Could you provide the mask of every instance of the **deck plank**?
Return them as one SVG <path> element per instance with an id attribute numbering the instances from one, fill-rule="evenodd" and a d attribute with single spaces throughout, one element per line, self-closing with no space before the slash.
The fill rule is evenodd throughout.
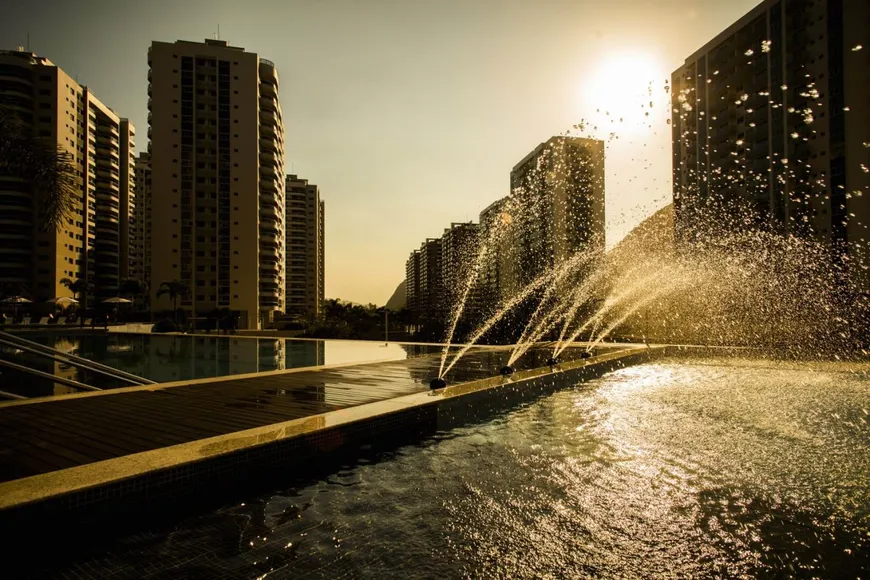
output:
<path id="1" fill-rule="evenodd" d="M 155 390 L 139 390 L 27 403 L 0 408 L 0 481 L 4 481 L 234 432 L 314 415 L 427 390 L 429 380 L 439 372 L 440 356 L 430 355 L 395 361 L 338 367 L 318 368 L 252 377 L 232 378 Z M 451 372 L 451 381 L 455 383 L 495 376 L 508 357 L 507 350 L 482 350 L 469 352 Z"/>

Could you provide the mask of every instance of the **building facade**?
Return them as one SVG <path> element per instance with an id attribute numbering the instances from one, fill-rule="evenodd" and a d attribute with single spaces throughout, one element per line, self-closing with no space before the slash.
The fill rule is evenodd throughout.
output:
<path id="1" fill-rule="evenodd" d="M 675 233 L 680 245 L 701 234 L 697 224 L 709 219 L 722 232 L 747 225 L 813 238 L 831 248 L 831 259 L 844 265 L 861 263 L 870 217 L 870 198 L 866 194 L 870 181 L 861 164 L 868 164 L 867 133 L 870 118 L 870 61 L 865 32 L 870 24 L 870 4 L 864 0 L 766 0 L 686 59 L 672 75 L 672 120 Z M 866 277 L 858 266 L 852 269 L 855 281 L 867 288 Z M 738 207 L 749 216 L 748 220 L 732 215 Z"/>
<path id="2" fill-rule="evenodd" d="M 573 137 L 554 137 L 537 147 L 514 166 L 510 175 L 511 191 L 512 223 L 503 241 L 504 247 L 500 274 L 501 296 L 511 296 L 545 272 L 556 267 L 578 251 L 599 249 L 603 250 L 605 233 L 605 161 L 603 141 Z"/>
<path id="3" fill-rule="evenodd" d="M 420 275 L 420 250 L 413 250 L 406 261 L 405 274 L 406 308 L 410 315 L 410 322 L 412 326 L 416 326 L 420 315 L 421 300 L 420 287 L 421 276 Z"/>
<path id="4" fill-rule="evenodd" d="M 473 284 L 466 297 L 466 304 L 464 308 L 464 316 L 475 316 L 479 309 L 479 303 L 477 291 L 477 273 L 474 269 L 478 254 L 480 229 L 478 225 L 472 222 L 464 223 L 452 223 L 450 227 L 444 230 L 441 239 L 441 276 L 445 308 L 447 312 L 451 312 L 459 303 L 468 283 Z"/>
<path id="5" fill-rule="evenodd" d="M 285 184 L 286 214 L 286 296 L 285 301 L 287 314 L 309 320 L 316 320 L 321 316 L 325 294 L 325 203 L 321 200 L 318 186 L 294 175 L 287 175 Z"/>
<path id="6" fill-rule="evenodd" d="M 152 184 L 149 152 L 142 152 L 136 157 L 134 167 L 134 176 L 136 196 L 136 202 L 133 223 L 131 227 L 131 261 L 135 265 L 130 277 L 141 281 L 146 288 L 150 288 L 152 231 L 151 224 L 151 190 Z"/>
<path id="7" fill-rule="evenodd" d="M 511 249 L 504 242 L 512 221 L 510 197 L 506 196 L 494 202 L 481 211 L 479 218 L 480 226 L 480 238 L 486 241 L 487 247 L 480 265 L 480 270 L 478 274 L 478 294 L 481 305 L 487 310 L 494 310 L 507 297 L 503 295 L 504 285 L 503 281 L 504 273 L 508 267 L 507 261 Z"/>
<path id="8" fill-rule="evenodd" d="M 86 281 L 92 289 L 79 295 L 85 306 L 94 306 L 101 298 L 116 295 L 121 280 L 129 275 L 131 265 L 128 259 L 131 215 L 136 210 L 132 168 L 134 157 L 134 126 L 100 101 L 88 87 L 82 86 L 49 60 L 19 48 L 13 51 L 0 51 L 0 103 L 24 124 L 24 128 L 67 153 L 76 171 L 77 199 L 72 213 L 58 230 L 47 231 L 40 225 L 34 197 L 26 184 L 11 176 L 0 176 L 0 285 L 17 288 L 37 301 L 73 294 L 60 282 L 65 279 Z"/>
<path id="9" fill-rule="evenodd" d="M 445 303 L 443 293 L 442 242 L 441 238 L 429 238 L 422 243 L 419 252 L 419 287 L 418 302 L 420 315 L 419 322 L 423 324 L 429 321 L 443 322 L 444 318 L 444 307 Z"/>
<path id="10" fill-rule="evenodd" d="M 180 41 L 173 43 L 153 42 L 149 50 L 149 148 L 151 167 L 151 229 L 161 235 L 152 236 L 151 281 L 152 309 L 170 309 L 169 298 L 157 299 L 160 283 L 178 280 L 188 289 L 179 306 L 191 313 L 203 315 L 216 309 L 231 309 L 242 328 L 260 328 L 284 307 L 284 206 L 284 126 L 278 98 L 279 79 L 274 63 L 220 40 L 207 40 L 203 43 Z"/>

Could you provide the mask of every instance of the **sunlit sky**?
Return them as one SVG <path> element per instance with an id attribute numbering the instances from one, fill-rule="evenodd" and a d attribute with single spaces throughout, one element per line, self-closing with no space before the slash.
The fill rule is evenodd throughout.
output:
<path id="1" fill-rule="evenodd" d="M 665 82 L 685 58 L 758 3 L 754 0 L 333 0 L 300 2 L 284 0 L 212 1 L 45 1 L 4 4 L 0 28 L 0 49 L 29 44 L 31 50 L 55 62 L 138 128 L 138 151 L 147 146 L 147 49 L 151 41 L 202 40 L 220 32 L 220 38 L 276 62 L 281 78 L 280 96 L 287 133 L 287 169 L 319 185 L 327 206 L 326 295 L 358 302 L 383 304 L 404 276 L 405 258 L 424 238 L 438 236 L 451 222 L 473 220 L 486 205 L 508 193 L 510 168 L 539 143 L 586 121 L 580 134 L 608 140 L 606 199 L 608 245 L 612 245 L 643 217 L 670 201 L 670 137 Z"/>

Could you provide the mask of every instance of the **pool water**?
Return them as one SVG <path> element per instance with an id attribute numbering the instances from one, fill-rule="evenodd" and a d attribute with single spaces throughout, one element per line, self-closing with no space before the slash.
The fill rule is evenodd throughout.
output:
<path id="1" fill-rule="evenodd" d="M 812 365 L 743 359 L 667 359 L 614 372 L 596 380 L 539 399 L 486 423 L 459 428 L 388 452 L 370 451 L 353 464 L 314 482 L 276 473 L 275 490 L 169 526 L 123 538 L 92 555 L 53 571 L 61 577 L 138 578 L 192 577 L 203 578 L 463 578 L 714 576 L 856 577 L 870 567 L 870 384 L 867 366 L 817 363 Z"/>
<path id="2" fill-rule="evenodd" d="M 177 381 L 323 365 L 346 364 L 379 360 L 400 360 L 414 355 L 441 352 L 435 347 L 360 341 L 239 338 L 228 336 L 204 336 L 141 334 L 88 334 L 66 335 L 53 333 L 21 335 L 29 340 L 158 382 Z M 129 385 L 55 361 L 4 347 L 0 357 L 57 376 L 104 388 L 111 388 Z M 77 392 L 76 388 L 0 368 L 0 390 L 30 397 Z"/>

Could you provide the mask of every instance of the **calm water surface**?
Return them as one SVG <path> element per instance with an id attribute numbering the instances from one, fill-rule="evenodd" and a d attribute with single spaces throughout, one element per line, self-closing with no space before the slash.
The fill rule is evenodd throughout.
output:
<path id="1" fill-rule="evenodd" d="M 486 424 L 457 429 L 386 454 L 374 454 L 320 481 L 296 482 L 276 474 L 275 491 L 179 523 L 171 529 L 148 532 L 118 541 L 100 554 L 56 571 L 59 576 L 117 578 L 355 578 L 359 577 L 456 578 L 715 576 L 857 577 L 870 568 L 870 381 L 867 370 L 832 364 L 809 365 L 746 360 L 673 360 L 620 370 L 593 382 L 548 396 Z"/>
<path id="2" fill-rule="evenodd" d="M 252 373 L 321 365 L 347 364 L 380 360 L 398 360 L 421 354 L 441 352 L 430 347 L 368 341 L 270 339 L 205 336 L 142 334 L 100 334 L 66 335 L 58 333 L 27 333 L 21 337 L 158 382 L 165 382 Z M 112 388 L 129 385 L 78 368 L 10 348 L 1 348 L 1 358 L 57 376 L 104 388 Z M 75 388 L 0 368 L 0 389 L 30 397 L 77 392 Z"/>

